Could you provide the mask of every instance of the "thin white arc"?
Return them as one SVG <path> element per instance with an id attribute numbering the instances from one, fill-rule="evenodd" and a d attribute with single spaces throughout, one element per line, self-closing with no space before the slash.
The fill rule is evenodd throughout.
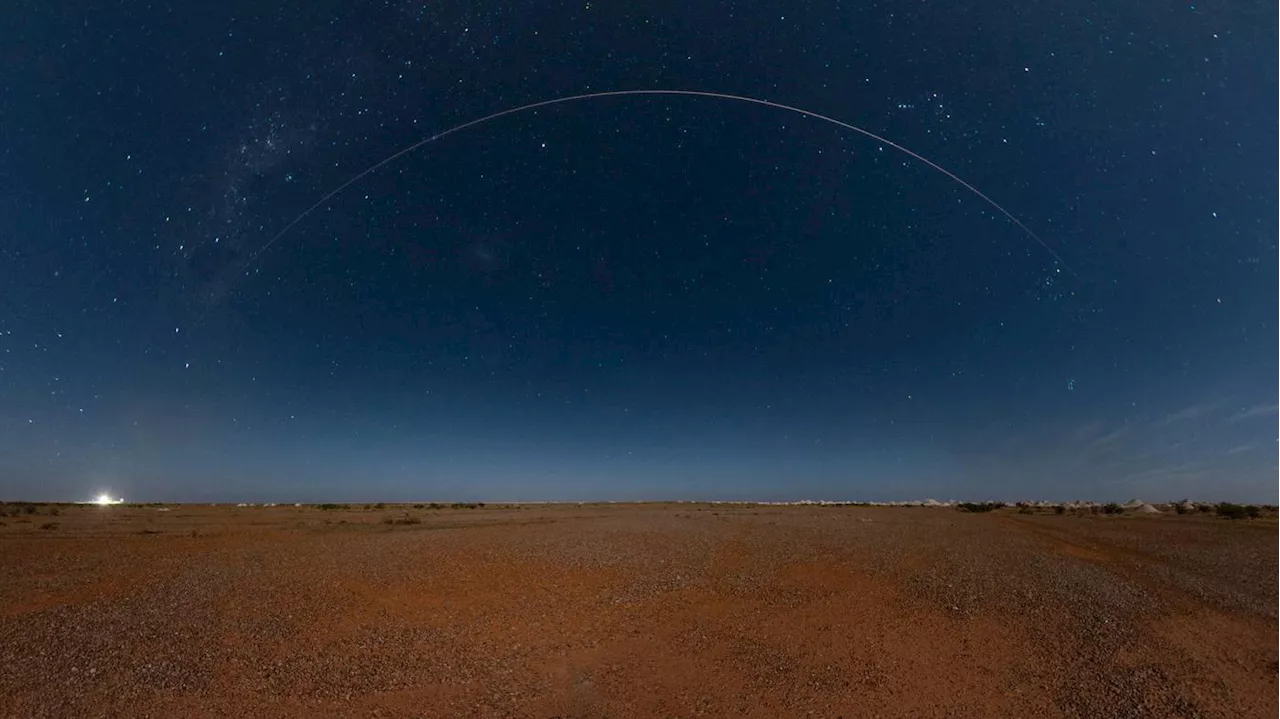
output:
<path id="1" fill-rule="evenodd" d="M 453 127 L 413 143 L 365 169 L 326 194 L 296 217 L 260 248 L 251 254 L 241 271 L 247 271 L 261 254 L 267 250 L 292 228 L 339 193 L 371 173 L 425 145 L 462 130 L 506 116 L 547 106 L 576 101 L 609 97 L 650 95 L 703 97 L 743 102 L 793 112 L 803 116 L 827 122 L 870 138 L 921 162 L 949 178 L 968 190 L 994 208 L 1041 246 L 1060 264 L 1070 272 L 1074 273 L 1059 254 L 1014 215 L 974 186 L 940 165 L 905 147 L 870 131 L 825 115 L 793 106 L 758 98 L 708 91 L 655 89 L 638 89 L 588 93 L 550 99 L 503 110 Z"/>

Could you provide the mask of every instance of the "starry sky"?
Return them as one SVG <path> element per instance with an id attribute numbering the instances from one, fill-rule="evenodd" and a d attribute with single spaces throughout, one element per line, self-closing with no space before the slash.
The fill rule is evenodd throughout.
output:
<path id="1" fill-rule="evenodd" d="M 477 1 L 113 3 L 5 3 L 0 27 L 0 497 L 78 501 L 105 489 L 133 501 L 276 501 L 1031 498 L 1277 500 L 1277 4 L 1043 1 L 1038 3 Z M 1019 217 L 1062 261 L 961 184 L 884 144 L 809 117 L 759 105 L 698 97 L 630 96 L 566 103 L 498 118 L 429 143 L 361 178 L 273 239 L 319 199 L 373 164 L 424 138 L 495 112 L 566 95 L 628 89 L 683 89 L 739 94 L 805 108 L 868 129 L 945 167 Z"/>

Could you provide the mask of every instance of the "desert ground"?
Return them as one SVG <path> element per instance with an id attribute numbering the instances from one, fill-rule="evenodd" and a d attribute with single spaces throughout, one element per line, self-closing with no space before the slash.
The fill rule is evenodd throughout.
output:
<path id="1" fill-rule="evenodd" d="M 1277 712 L 1277 524 L 1273 518 L 1233 521 L 1210 515 L 1090 516 L 1004 510 L 976 515 L 940 508 L 640 504 L 612 505 L 261 507 L 164 506 L 43 506 L 30 515 L 10 504 L 0 522 L 0 715 L 7 717 L 680 717 L 699 716 L 804 717 L 1275 717 Z"/>

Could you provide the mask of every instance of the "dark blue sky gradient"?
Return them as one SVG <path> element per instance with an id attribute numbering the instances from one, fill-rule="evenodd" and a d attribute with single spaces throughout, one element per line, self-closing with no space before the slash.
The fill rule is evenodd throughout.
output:
<path id="1" fill-rule="evenodd" d="M 0 181 L 0 497 L 75 500 L 105 489 L 141 500 L 613 499 L 1198 498 L 1277 501 L 1276 7 L 1052 2 L 1019 5 L 882 3 L 335 3 L 177 5 L 21 4 L 3 11 Z M 699 97 L 622 97 L 567 104 L 502 118 L 434 142 L 354 184 L 254 257 L 297 214 L 359 171 L 421 138 L 502 109 L 581 92 L 655 87 L 737 93 L 803 107 L 874 131 L 948 168 L 1013 212 L 1063 256 L 1065 266 L 978 198 L 937 172 L 865 137 L 778 110 Z"/>

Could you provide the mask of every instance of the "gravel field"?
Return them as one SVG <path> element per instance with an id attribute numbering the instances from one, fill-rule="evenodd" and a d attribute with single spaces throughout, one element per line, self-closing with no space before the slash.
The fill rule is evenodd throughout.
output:
<path id="1" fill-rule="evenodd" d="M 950 509 L 675 505 L 539 505 L 466 508 L 167 507 L 80 506 L 0 517 L 0 717 L 389 717 L 864 716 L 1275 717 L 1277 713 L 1277 525 L 1274 519 L 1231 521 L 1208 516 L 1081 516 L 1015 513 L 963 514 Z"/>

